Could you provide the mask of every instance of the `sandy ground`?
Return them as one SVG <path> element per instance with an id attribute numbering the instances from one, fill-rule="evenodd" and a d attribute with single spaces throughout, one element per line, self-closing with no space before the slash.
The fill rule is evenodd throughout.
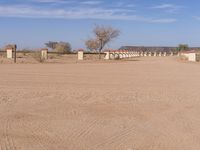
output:
<path id="1" fill-rule="evenodd" d="M 142 58 L 137 61 L 128 61 L 105 63 L 85 63 L 63 64 L 0 64 L 0 150 L 196 150 L 200 149 L 200 68 L 199 64 L 178 62 L 175 58 L 153 58 Z"/>

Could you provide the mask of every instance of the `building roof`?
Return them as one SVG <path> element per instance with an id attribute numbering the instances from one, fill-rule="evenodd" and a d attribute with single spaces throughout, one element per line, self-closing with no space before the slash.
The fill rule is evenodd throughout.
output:
<path id="1" fill-rule="evenodd" d="M 197 53 L 197 50 L 186 50 L 181 52 L 182 53 L 188 54 L 191 53 Z"/>

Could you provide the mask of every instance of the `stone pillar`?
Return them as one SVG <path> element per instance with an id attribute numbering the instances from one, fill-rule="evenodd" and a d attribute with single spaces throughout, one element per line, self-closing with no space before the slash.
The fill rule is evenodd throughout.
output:
<path id="1" fill-rule="evenodd" d="M 167 52 L 164 52 L 163 56 L 166 57 L 167 56 Z"/>
<path id="2" fill-rule="evenodd" d="M 156 57 L 157 56 L 157 52 L 154 52 L 154 56 Z"/>
<path id="3" fill-rule="evenodd" d="M 17 45 L 13 44 L 15 45 L 10 44 L 8 45 L 7 45 L 5 49 L 7 54 L 7 58 L 10 59 L 14 58 L 14 62 L 16 63 L 16 55 Z"/>
<path id="4" fill-rule="evenodd" d="M 143 57 L 144 55 L 143 51 L 142 53 L 141 51 L 140 56 Z"/>
<path id="5" fill-rule="evenodd" d="M 122 58 L 125 58 L 125 54 L 123 52 L 122 54 Z"/>
<path id="6" fill-rule="evenodd" d="M 120 52 L 119 57 L 121 59 L 123 59 L 123 53 Z"/>
<path id="7" fill-rule="evenodd" d="M 110 58 L 108 59 L 113 59 L 111 60 L 115 59 L 115 53 L 114 52 L 110 52 Z"/>
<path id="8" fill-rule="evenodd" d="M 148 56 L 152 56 L 152 54 L 153 53 L 149 52 Z"/>
<path id="9" fill-rule="evenodd" d="M 126 55 L 127 57 L 128 59 L 129 57 L 129 53 L 128 51 Z"/>
<path id="10" fill-rule="evenodd" d="M 119 59 L 119 52 L 115 52 L 114 55 L 114 59 Z"/>
<path id="11" fill-rule="evenodd" d="M 78 60 L 84 60 L 84 51 L 83 50 L 79 50 L 78 53 Z"/>
<path id="12" fill-rule="evenodd" d="M 106 55 L 104 59 L 106 60 L 110 60 L 110 52 L 108 51 L 104 53 L 106 54 Z"/>
<path id="13" fill-rule="evenodd" d="M 159 56 L 161 57 L 162 56 L 162 52 L 159 52 Z"/>
<path id="14" fill-rule="evenodd" d="M 174 53 L 172 51 L 170 55 L 173 56 L 174 56 Z"/>
<path id="15" fill-rule="evenodd" d="M 144 56 L 146 57 L 147 56 L 147 52 L 144 52 Z"/>
<path id="16" fill-rule="evenodd" d="M 129 58 L 133 57 L 132 56 L 132 52 L 129 52 Z"/>
<path id="17" fill-rule="evenodd" d="M 10 44 L 8 45 L 7 45 L 5 49 L 6 49 L 7 57 L 9 59 L 15 58 L 14 59 L 14 63 L 16 63 L 17 55 L 16 57 L 17 51 L 16 52 L 17 48 L 17 45 L 13 44 L 15 45 Z"/>
<path id="18" fill-rule="evenodd" d="M 10 59 L 14 58 L 13 57 L 13 49 L 11 48 L 7 48 L 6 50 L 7 54 L 7 58 Z"/>
<path id="19" fill-rule="evenodd" d="M 127 53 L 125 53 L 125 58 L 127 58 Z"/>
<path id="20" fill-rule="evenodd" d="M 126 53 L 127 57 L 128 59 L 129 57 L 129 52 Z"/>
<path id="21" fill-rule="evenodd" d="M 47 60 L 48 58 L 48 49 L 42 49 L 41 52 L 41 59 L 43 60 Z"/>

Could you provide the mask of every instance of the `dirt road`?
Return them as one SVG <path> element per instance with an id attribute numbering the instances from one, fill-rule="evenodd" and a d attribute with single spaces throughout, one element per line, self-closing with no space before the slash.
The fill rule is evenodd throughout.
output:
<path id="1" fill-rule="evenodd" d="M 200 149 L 200 64 L 178 62 L 173 58 L 142 58 L 137 61 L 128 61 L 105 63 L 50 64 L 0 64 L 0 150 L 196 150 Z"/>

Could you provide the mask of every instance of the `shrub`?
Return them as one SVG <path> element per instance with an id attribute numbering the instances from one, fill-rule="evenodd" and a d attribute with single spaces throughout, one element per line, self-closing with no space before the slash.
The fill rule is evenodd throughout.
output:
<path id="1" fill-rule="evenodd" d="M 43 63 L 44 61 L 45 60 L 41 58 L 41 52 L 39 51 L 32 53 L 32 57 L 38 62 Z"/>

